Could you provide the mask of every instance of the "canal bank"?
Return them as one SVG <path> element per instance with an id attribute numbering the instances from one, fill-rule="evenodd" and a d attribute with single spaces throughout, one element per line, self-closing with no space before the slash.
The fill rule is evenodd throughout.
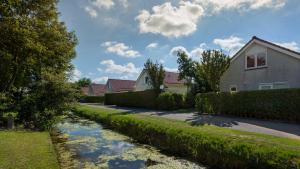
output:
<path id="1" fill-rule="evenodd" d="M 149 144 L 173 154 L 177 154 L 183 157 L 188 157 L 214 168 L 258 168 L 265 169 L 270 168 L 274 169 L 278 168 L 283 169 L 295 169 L 300 168 L 300 142 L 297 140 L 282 138 L 266 135 L 221 128 L 219 127 L 205 125 L 203 126 L 192 126 L 188 123 L 144 115 L 134 114 L 130 112 L 121 112 L 120 110 L 95 108 L 87 106 L 78 105 L 74 111 L 79 115 L 95 120 L 107 125 L 114 130 L 118 131 L 131 137 L 141 143 Z"/>
<path id="2" fill-rule="evenodd" d="M 69 168 L 88 169 L 98 168 L 121 169 L 140 169 L 144 168 L 155 169 L 164 169 L 205 169 L 204 167 L 193 162 L 161 153 L 160 151 L 150 146 L 136 143 L 131 138 L 108 129 L 104 127 L 100 124 L 74 115 L 69 115 L 56 125 L 52 137 L 57 151 L 59 155 L 60 167 L 65 169 Z"/>

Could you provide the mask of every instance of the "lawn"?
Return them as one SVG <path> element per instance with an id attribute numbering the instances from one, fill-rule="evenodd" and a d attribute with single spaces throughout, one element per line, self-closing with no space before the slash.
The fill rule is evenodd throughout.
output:
<path id="1" fill-rule="evenodd" d="M 188 123 L 169 119 L 137 114 L 133 114 L 112 109 L 98 108 L 80 105 L 75 110 L 78 114 L 104 123 L 119 131 L 132 137 L 140 142 L 149 144 L 183 156 L 192 158 L 202 163 L 207 164 L 213 167 L 226 168 L 287 168 L 300 168 L 300 141 L 296 140 L 255 133 L 247 132 L 207 125 L 201 126 L 192 126 Z"/>
<path id="2" fill-rule="evenodd" d="M 59 167 L 55 152 L 52 144 L 50 136 L 48 132 L 41 132 L 19 131 L 0 131 L 0 169 L 58 169 Z"/>

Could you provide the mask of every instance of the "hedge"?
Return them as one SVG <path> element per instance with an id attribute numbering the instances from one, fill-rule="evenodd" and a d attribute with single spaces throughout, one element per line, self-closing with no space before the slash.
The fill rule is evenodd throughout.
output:
<path id="1" fill-rule="evenodd" d="M 135 107 L 144 108 L 155 109 L 156 107 L 156 102 L 157 94 L 152 90 L 148 90 L 144 91 L 129 92 L 117 93 L 109 93 L 105 94 L 105 104 L 108 105 L 114 105 L 128 107 Z"/>
<path id="2" fill-rule="evenodd" d="M 179 109 L 184 107 L 184 100 L 183 95 L 175 93 L 164 92 L 159 95 L 157 99 L 157 103 L 158 109 L 163 110 L 174 110 Z"/>
<path id="3" fill-rule="evenodd" d="M 104 103 L 105 97 L 106 96 L 84 96 L 80 98 L 80 102 L 87 103 Z"/>
<path id="4" fill-rule="evenodd" d="M 300 144 L 298 140 L 289 139 L 265 135 L 239 131 L 206 125 L 202 126 L 192 126 L 188 123 L 158 117 L 122 112 L 118 112 L 114 109 L 95 108 L 81 105 L 74 110 L 76 114 L 98 121 L 113 129 L 129 136 L 141 143 L 146 143 L 157 147 L 167 152 L 187 158 L 193 159 L 203 164 L 208 165 L 212 168 L 228 169 L 226 168 L 237 169 L 300 169 Z"/>
<path id="5" fill-rule="evenodd" d="M 196 108 L 200 113 L 217 114 L 231 115 L 245 117 L 251 117 L 265 119 L 273 119 L 289 121 L 300 122 L 300 89 L 283 89 L 279 90 L 252 91 L 239 92 L 237 93 L 214 93 L 198 94 L 196 97 Z"/>

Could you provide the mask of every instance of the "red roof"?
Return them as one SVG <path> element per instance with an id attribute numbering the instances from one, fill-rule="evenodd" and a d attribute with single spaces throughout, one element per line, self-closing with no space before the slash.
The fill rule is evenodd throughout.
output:
<path id="1" fill-rule="evenodd" d="M 105 85 L 103 84 L 94 84 L 94 83 L 90 85 L 93 95 L 97 96 L 98 95 L 103 95 L 105 92 Z"/>
<path id="2" fill-rule="evenodd" d="M 165 72 L 165 75 L 164 84 L 183 84 L 186 82 L 183 80 L 178 80 L 179 74 L 180 73 L 170 72 Z"/>
<path id="3" fill-rule="evenodd" d="M 108 85 L 110 85 L 111 89 L 109 89 L 113 92 L 132 91 L 133 91 L 135 87 L 135 82 L 137 81 L 130 80 L 126 80 L 112 79 L 108 79 L 107 84 Z M 110 86 L 106 86 L 107 88 Z"/>

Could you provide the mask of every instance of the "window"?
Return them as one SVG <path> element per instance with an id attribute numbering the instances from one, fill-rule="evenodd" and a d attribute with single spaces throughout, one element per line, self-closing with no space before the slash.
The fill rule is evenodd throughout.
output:
<path id="1" fill-rule="evenodd" d="M 266 52 L 259 52 L 255 54 L 247 54 L 246 57 L 246 69 L 258 68 L 267 66 L 267 56 Z"/>
<path id="2" fill-rule="evenodd" d="M 289 88 L 289 86 L 287 82 L 275 82 L 273 85 L 274 89 L 284 89 Z"/>
<path id="3" fill-rule="evenodd" d="M 233 93 L 237 92 L 237 86 L 235 85 L 231 85 L 230 88 L 230 92 Z"/>
<path id="4" fill-rule="evenodd" d="M 149 77 L 146 76 L 145 79 L 145 84 L 149 84 Z"/>
<path id="5" fill-rule="evenodd" d="M 260 84 L 259 85 L 259 90 L 268 90 L 273 89 L 273 84 L 271 83 L 262 83 Z"/>
<path id="6" fill-rule="evenodd" d="M 255 56 L 254 55 L 250 55 L 248 56 L 247 57 L 247 68 L 254 68 L 255 66 Z"/>

